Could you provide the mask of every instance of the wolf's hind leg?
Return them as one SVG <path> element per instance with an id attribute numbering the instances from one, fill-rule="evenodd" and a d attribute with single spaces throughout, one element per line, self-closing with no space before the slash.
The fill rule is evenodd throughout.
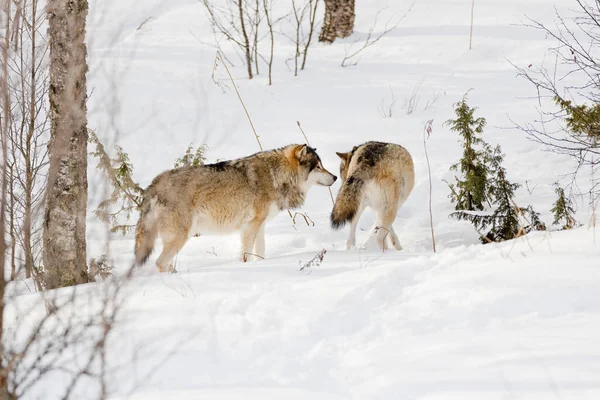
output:
<path id="1" fill-rule="evenodd" d="M 364 210 L 364 206 L 361 205 L 352 219 L 350 225 L 350 233 L 347 241 L 346 248 L 349 249 L 356 246 L 356 232 L 359 220 L 361 215 Z"/>
<path id="2" fill-rule="evenodd" d="M 403 248 L 400 243 L 399 239 L 394 229 L 392 224 L 390 227 L 390 235 L 389 235 L 391 243 L 394 248 L 399 251 L 403 249 Z"/>
<path id="3" fill-rule="evenodd" d="M 182 231 L 178 232 L 173 232 L 163 236 L 163 248 L 162 252 L 156 261 L 158 272 L 165 272 L 167 271 L 172 272 L 174 269 L 173 263 L 173 259 L 185 244 L 187 240 L 187 232 Z"/>
<path id="4" fill-rule="evenodd" d="M 386 207 L 380 215 L 378 212 L 377 220 L 376 233 L 377 241 L 379 246 L 383 251 L 387 250 L 387 239 L 389 235 L 393 243 L 394 235 L 397 240 L 397 237 L 393 231 L 392 225 L 395 219 L 397 211 L 395 207 Z"/>

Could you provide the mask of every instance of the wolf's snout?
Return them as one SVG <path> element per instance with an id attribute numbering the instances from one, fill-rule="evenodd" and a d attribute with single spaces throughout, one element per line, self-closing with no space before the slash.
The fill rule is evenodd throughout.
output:
<path id="1" fill-rule="evenodd" d="M 333 182 L 334 182 L 339 178 L 337 176 L 333 175 Z"/>

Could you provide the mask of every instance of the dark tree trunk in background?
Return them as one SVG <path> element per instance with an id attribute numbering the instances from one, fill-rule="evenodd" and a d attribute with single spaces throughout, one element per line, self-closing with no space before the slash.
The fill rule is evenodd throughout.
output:
<path id="1" fill-rule="evenodd" d="M 325 0 L 325 14 L 323 26 L 319 38 L 320 42 L 332 43 L 337 38 L 344 38 L 350 36 L 353 32 L 355 17 L 355 0 Z"/>

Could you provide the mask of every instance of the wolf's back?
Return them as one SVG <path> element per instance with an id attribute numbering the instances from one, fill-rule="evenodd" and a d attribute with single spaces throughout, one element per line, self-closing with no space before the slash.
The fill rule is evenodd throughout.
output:
<path id="1" fill-rule="evenodd" d="M 364 180 L 355 176 L 350 176 L 343 184 L 341 189 L 336 199 L 334 207 L 330 217 L 331 225 L 334 229 L 341 229 L 345 224 L 353 219 L 359 209 L 364 185 Z"/>

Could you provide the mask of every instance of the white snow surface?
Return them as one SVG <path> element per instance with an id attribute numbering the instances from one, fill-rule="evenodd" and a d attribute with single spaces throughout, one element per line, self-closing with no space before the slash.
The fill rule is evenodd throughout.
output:
<path id="1" fill-rule="evenodd" d="M 411 5 L 410 1 L 357 0 L 355 33 L 351 38 L 311 47 L 306 68 L 295 78 L 284 61 L 294 54 L 290 41 L 278 33 L 273 86 L 267 85 L 265 64 L 260 64 L 261 74 L 249 82 L 239 57 L 224 44 L 236 83 L 266 149 L 304 141 L 296 122 L 300 123 L 328 169 L 339 174 L 335 151 L 349 151 L 354 145 L 370 140 L 395 142 L 409 149 L 415 161 L 416 187 L 393 224 L 405 250 L 381 252 L 375 248 L 344 250 L 349 228 L 334 232 L 329 226 L 330 194 L 325 187 L 312 187 L 303 210 L 315 223 L 308 227 L 301 218 L 295 225 L 284 211 L 266 226 L 267 260 L 243 264 L 236 261 L 239 245 L 238 235 L 192 237 L 177 257 L 177 274 L 159 274 L 153 265 L 161 248 L 160 240 L 151 259 L 127 285 L 125 308 L 107 344 L 110 400 L 271 399 L 600 399 L 600 250 L 594 229 L 588 229 L 589 213 L 584 199 L 579 202 L 577 219 L 585 225 L 572 231 L 533 233 L 515 241 L 483 246 L 469 223 L 452 220 L 447 182 L 454 178 L 449 168 L 462 154 L 457 136 L 441 124 L 453 115 L 452 105 L 470 88 L 469 101 L 488 122 L 483 139 L 503 147 L 508 178 L 523 185 L 515 199 L 519 205 L 532 204 L 550 228 L 554 183 L 574 168 L 570 159 L 546 152 L 512 126 L 537 118 L 534 86 L 516 76 L 515 67 L 541 63 L 553 42 L 537 31 L 519 25 L 528 16 L 546 22 L 553 21 L 555 8 L 568 9 L 567 1 L 529 0 L 476 0 L 472 51 L 468 49 L 471 0 L 418 0 L 397 28 L 361 54 L 357 66 L 340 67 L 346 47 L 365 37 L 380 9 L 378 32 L 388 18 L 399 19 Z M 256 140 L 222 64 L 213 72 L 215 56 L 214 40 L 202 3 L 195 0 L 91 0 L 89 19 L 89 123 L 108 147 L 118 143 L 130 155 L 136 180 L 144 187 L 182 155 L 190 142 L 209 145 L 208 162 L 245 156 L 259 150 Z M 92 212 L 106 193 L 94 160 L 90 159 L 89 241 L 88 258 L 106 252 L 106 232 Z M 133 260 L 133 235 L 111 237 L 109 254 L 120 274 Z M 26 395 L 27 399 L 58 399 L 65 390 L 65 378 L 51 374 Z M 433 132 L 427 142 L 432 178 L 432 207 L 438 253 L 433 254 L 429 221 L 429 186 L 423 141 L 423 125 L 433 118 Z M 22 293 L 11 305 L 10 320 L 38 297 Z M 405 101 L 419 83 L 419 104 L 411 115 L 402 109 Z M 375 218 L 368 211 L 359 224 L 358 240 L 364 239 Z M 96 387 L 79 386 L 74 399 L 97 399 Z M 391 118 L 382 118 L 377 107 L 392 102 L 391 90 L 396 101 Z M 107 283 L 87 284 L 77 289 L 91 297 Z M 327 250 L 321 265 L 299 270 L 323 249 Z M 31 311 L 31 318 L 44 313 L 42 302 Z M 339 188 L 339 180 L 332 188 L 334 196 Z"/>

